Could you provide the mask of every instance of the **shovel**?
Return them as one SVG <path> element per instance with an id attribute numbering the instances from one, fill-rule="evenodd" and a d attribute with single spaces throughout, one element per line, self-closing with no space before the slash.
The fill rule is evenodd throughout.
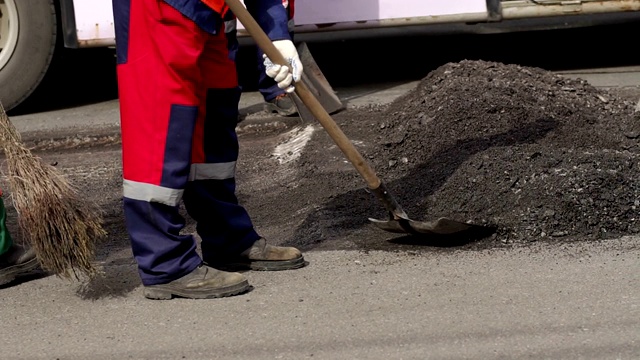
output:
<path id="1" fill-rule="evenodd" d="M 411 220 L 373 170 L 338 126 L 310 89 L 303 76 L 302 80 L 295 83 L 295 93 L 308 110 L 321 124 L 336 144 L 342 151 L 366 182 L 371 192 L 375 194 L 388 211 L 389 219 L 384 220 L 369 218 L 371 222 L 379 228 L 393 233 L 450 235 L 471 230 L 475 228 L 485 229 L 481 226 L 444 218 L 440 218 L 434 221 L 417 221 Z M 259 25 L 239 0 L 225 0 L 226 3 L 261 49 L 273 62 L 282 65 L 289 64 L 275 47 Z"/>
<path id="2" fill-rule="evenodd" d="M 336 95 L 334 91 L 315 61 L 305 42 L 301 42 L 297 47 L 297 51 L 303 66 L 302 80 L 310 91 L 329 115 L 345 109 L 345 107 L 341 101 Z M 314 115 L 304 104 L 299 97 L 294 92 L 292 98 L 296 106 L 300 118 L 304 121 L 310 122 L 314 120 Z"/>

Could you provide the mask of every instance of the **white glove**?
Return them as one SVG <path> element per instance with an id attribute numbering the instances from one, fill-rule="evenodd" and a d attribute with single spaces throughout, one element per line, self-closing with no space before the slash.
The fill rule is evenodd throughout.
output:
<path id="1" fill-rule="evenodd" d="M 292 41 L 290 40 L 278 40 L 273 42 L 273 44 L 280 52 L 285 59 L 289 64 L 289 66 L 283 66 L 273 63 L 266 55 L 263 55 L 266 74 L 275 80 L 279 88 L 284 89 L 288 93 L 294 92 L 294 83 L 300 80 L 303 71 L 303 67 L 296 49 Z"/>

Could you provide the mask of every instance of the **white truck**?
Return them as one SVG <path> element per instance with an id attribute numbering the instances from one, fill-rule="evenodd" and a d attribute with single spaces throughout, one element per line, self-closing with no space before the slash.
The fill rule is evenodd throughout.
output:
<path id="1" fill-rule="evenodd" d="M 508 20 L 562 17 L 574 15 L 640 12 L 640 0 L 296 0 L 295 29 L 296 34 L 333 31 L 339 36 L 340 30 L 411 27 L 428 26 L 434 24 L 457 24 L 500 23 Z M 110 47 L 115 45 L 113 17 L 111 0 L 0 0 L 0 101 L 7 111 L 14 108 L 28 97 L 37 87 L 49 69 L 52 60 L 63 47 L 70 48 Z M 240 24 L 239 35 L 246 36 Z"/>

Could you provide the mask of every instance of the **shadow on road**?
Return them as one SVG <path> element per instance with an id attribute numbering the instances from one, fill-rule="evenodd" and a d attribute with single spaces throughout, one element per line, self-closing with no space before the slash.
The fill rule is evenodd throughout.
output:
<path id="1" fill-rule="evenodd" d="M 140 279 L 138 275 L 136 265 L 126 265 L 117 266 L 111 265 L 104 268 L 104 273 L 86 282 L 79 285 L 75 294 L 84 300 L 97 300 L 105 298 L 118 298 L 125 297 L 131 292 L 141 285 Z"/>
<path id="2" fill-rule="evenodd" d="M 22 115 L 64 109 L 105 101 L 117 99 L 117 82 L 115 72 L 115 50 L 107 48 L 91 48 L 89 49 L 64 49 L 53 61 L 47 74 L 40 85 L 28 99 L 17 107 L 7 113 L 11 116 Z"/>

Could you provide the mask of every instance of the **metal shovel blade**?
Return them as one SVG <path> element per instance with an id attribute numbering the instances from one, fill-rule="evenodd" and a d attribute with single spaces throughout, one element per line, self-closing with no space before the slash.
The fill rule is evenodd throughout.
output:
<path id="1" fill-rule="evenodd" d="M 441 217 L 433 221 L 415 221 L 410 219 L 406 213 L 391 194 L 384 183 L 380 182 L 376 188 L 369 189 L 380 201 L 384 205 L 388 212 L 389 216 L 389 220 L 383 220 L 368 218 L 374 225 L 383 230 L 394 233 L 399 233 L 412 234 L 451 235 L 460 233 L 475 229 L 481 231 L 487 231 L 486 227 L 469 223 L 457 221 L 447 218 Z"/>
<path id="2" fill-rule="evenodd" d="M 419 234 L 450 235 L 467 231 L 475 227 L 479 229 L 484 228 L 480 226 L 457 221 L 446 218 L 440 218 L 434 221 L 416 221 L 409 219 L 396 219 L 382 220 L 370 218 L 369 219 L 374 225 L 383 230 L 394 233 Z"/>
<path id="3" fill-rule="evenodd" d="M 329 115 L 345 109 L 345 106 L 339 98 L 330 84 L 317 64 L 305 42 L 301 42 L 297 47 L 298 54 L 303 65 L 303 79 L 310 91 L 314 94 L 316 98 L 322 105 Z"/>
<path id="4" fill-rule="evenodd" d="M 338 97 L 312 56 L 306 43 L 302 42 L 297 47 L 298 52 L 303 68 L 302 80 L 308 88 L 308 90 L 312 93 L 328 114 L 332 114 L 345 109 L 344 105 Z M 315 117 L 310 110 L 306 107 L 301 99 L 293 92 L 292 97 L 298 110 L 299 117 L 304 121 L 316 121 Z"/>

